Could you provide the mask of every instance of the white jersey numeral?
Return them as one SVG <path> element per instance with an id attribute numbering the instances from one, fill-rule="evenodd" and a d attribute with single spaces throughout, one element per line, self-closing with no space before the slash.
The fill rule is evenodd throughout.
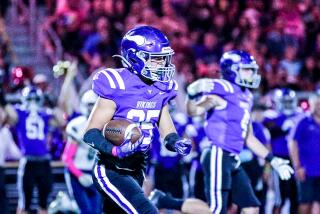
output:
<path id="1" fill-rule="evenodd" d="M 160 110 L 147 110 L 146 112 L 140 109 L 131 109 L 128 113 L 127 115 L 127 119 L 134 121 L 134 118 L 137 118 L 139 123 L 139 126 L 143 131 L 148 132 L 148 136 L 145 136 L 143 142 L 143 144 L 150 144 L 153 136 L 153 132 L 152 131 L 154 127 L 152 123 L 150 123 L 151 119 L 154 118 L 158 119 L 158 118 L 160 114 Z"/>
<path id="2" fill-rule="evenodd" d="M 45 136 L 44 135 L 44 123 L 43 119 L 38 116 L 28 116 L 26 120 L 26 134 L 28 139 L 34 140 L 38 139 L 39 140 L 44 140 Z"/>
<path id="3" fill-rule="evenodd" d="M 247 134 L 248 126 L 250 119 L 250 114 L 248 110 L 246 109 L 242 109 L 244 110 L 244 114 L 242 119 L 241 122 L 242 133 L 242 137 L 245 138 Z"/>

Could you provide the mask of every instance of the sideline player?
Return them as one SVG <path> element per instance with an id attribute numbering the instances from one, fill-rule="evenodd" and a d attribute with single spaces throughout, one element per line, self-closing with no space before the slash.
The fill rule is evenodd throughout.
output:
<path id="1" fill-rule="evenodd" d="M 40 89 L 33 86 L 27 86 L 22 91 L 22 105 L 13 106 L 10 120 L 15 126 L 15 130 L 17 135 L 21 151 L 23 157 L 20 159 L 18 171 L 18 187 L 19 197 L 17 213 L 21 213 L 30 212 L 30 208 L 33 192 L 35 185 L 38 187 L 39 195 L 39 213 L 47 213 L 48 197 L 51 191 L 53 181 L 51 172 L 50 159 L 51 159 L 47 144 L 49 129 L 50 126 L 63 126 L 64 124 L 63 114 L 57 109 L 52 110 L 44 107 L 43 104 L 44 99 L 42 91 Z"/>
<path id="2" fill-rule="evenodd" d="M 305 117 L 300 118 L 299 122 L 292 128 L 289 139 L 289 150 L 293 165 L 294 166 L 296 179 L 298 183 L 299 209 L 299 213 L 312 213 L 312 207 L 313 203 L 319 206 L 320 200 L 320 166 L 319 162 L 320 160 L 319 156 L 320 148 L 320 94 L 315 94 L 309 97 L 310 111 L 311 115 L 305 115 Z"/>
<path id="3" fill-rule="evenodd" d="M 109 213 L 158 213 L 157 209 L 146 197 L 141 188 L 144 178 L 146 152 L 149 148 L 152 141 L 153 130 L 157 127 L 164 140 L 165 148 L 185 156 L 191 152 L 191 140 L 181 138 L 176 131 L 169 113 L 168 102 L 176 96 L 177 84 L 172 78 L 176 67 L 171 63 L 173 51 L 166 36 L 158 29 L 147 26 L 139 26 L 126 33 L 121 42 L 121 55 L 117 55 L 122 59 L 124 68 L 115 69 L 111 68 L 104 69 L 98 72 L 93 79 L 93 90 L 99 97 L 90 116 L 84 137 L 84 141 L 99 151 L 97 163 L 94 168 L 93 180 L 105 199 L 104 210 Z M 114 146 L 104 138 L 101 132 L 103 126 L 111 120 L 112 119 L 125 118 L 134 122 L 142 129 L 143 135 L 135 144 L 131 143 L 130 132 L 121 146 Z"/>
<path id="4" fill-rule="evenodd" d="M 68 124 L 66 128 L 68 139 L 62 158 L 66 165 L 68 170 L 66 173 L 66 178 L 69 178 L 70 184 L 71 185 L 67 185 L 69 189 L 70 195 L 72 195 L 76 201 L 81 212 L 82 213 L 94 213 L 101 214 L 101 198 L 99 193 L 93 184 L 91 172 L 94 164 L 94 160 L 96 155 L 96 151 L 85 143 L 82 140 L 83 133 L 86 125 L 87 120 L 96 100 L 97 100 L 97 96 L 92 90 L 88 90 L 82 95 L 80 105 L 81 115 L 71 120 Z"/>
<path id="5" fill-rule="evenodd" d="M 279 157 L 286 159 L 290 159 L 289 155 L 288 146 L 288 137 L 290 130 L 295 124 L 297 120 L 302 116 L 298 111 L 296 92 L 288 88 L 283 88 L 281 89 L 276 89 L 273 93 L 273 98 L 276 110 L 275 114 L 268 114 L 262 123 L 268 128 L 271 135 L 271 150 L 273 154 Z M 273 211 L 274 214 L 278 214 L 281 213 L 281 209 L 284 205 L 287 198 L 290 202 L 290 213 L 293 214 L 298 212 L 298 203 L 297 186 L 295 177 L 293 176 L 288 180 L 280 180 L 278 174 L 273 171 L 272 175 L 275 194 L 275 201 Z"/>
<path id="6" fill-rule="evenodd" d="M 292 168 L 288 165 L 288 161 L 273 156 L 258 140 L 253 133 L 250 117 L 253 97 L 248 88 L 258 88 L 260 81 L 260 75 L 258 75 L 258 66 L 253 56 L 244 51 L 239 51 L 235 50 L 224 53 L 220 61 L 220 66 L 223 79 L 200 79 L 189 85 L 187 89 L 188 95 L 187 107 L 188 112 L 191 116 L 202 115 L 206 115 L 206 122 L 205 131 L 211 143 L 211 147 L 207 148 L 202 154 L 201 161 L 205 176 L 206 196 L 210 204 L 211 211 L 214 213 L 226 213 L 229 192 L 232 196 L 232 201 L 236 204 L 246 213 L 258 213 L 260 204 L 254 193 L 248 177 L 241 166 L 239 158 L 239 154 L 243 147 L 244 143 L 258 156 L 266 159 L 279 174 L 282 179 L 289 179 L 293 172 Z"/>

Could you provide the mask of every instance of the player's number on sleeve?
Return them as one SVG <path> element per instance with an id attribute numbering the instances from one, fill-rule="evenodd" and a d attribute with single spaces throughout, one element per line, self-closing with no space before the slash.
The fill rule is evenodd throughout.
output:
<path id="1" fill-rule="evenodd" d="M 248 110 L 246 109 L 242 109 L 244 110 L 244 114 L 242 119 L 241 122 L 242 133 L 242 137 L 245 138 L 247 134 L 248 126 L 250 118 L 250 114 Z"/>
<path id="2" fill-rule="evenodd" d="M 152 118 L 158 118 L 160 113 L 160 110 L 150 110 L 146 111 L 146 112 L 140 109 L 132 109 L 128 112 L 127 117 L 127 118 L 135 122 L 139 122 L 141 123 L 140 127 L 144 132 L 148 132 L 148 136 L 145 136 L 143 143 L 144 144 L 150 144 L 152 139 L 153 133 L 152 134 L 153 126 L 150 122 Z"/>
<path id="3" fill-rule="evenodd" d="M 44 133 L 44 122 L 41 118 L 32 116 L 28 116 L 26 120 L 26 134 L 29 139 L 36 140 L 34 139 L 42 140 L 45 138 Z"/>

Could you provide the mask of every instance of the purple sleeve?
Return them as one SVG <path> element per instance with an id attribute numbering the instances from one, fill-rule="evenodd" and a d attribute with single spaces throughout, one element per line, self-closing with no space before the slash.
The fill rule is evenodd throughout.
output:
<path id="1" fill-rule="evenodd" d="M 177 96 L 178 86 L 177 82 L 174 80 L 172 81 L 171 81 L 168 87 L 167 94 L 167 95 L 164 100 L 163 105 L 164 106 L 171 100 L 175 98 Z"/>
<path id="2" fill-rule="evenodd" d="M 267 138 L 264 132 L 264 126 L 262 124 L 255 122 L 252 123 L 252 124 L 255 137 L 263 144 L 266 145 L 268 142 Z"/>
<path id="3" fill-rule="evenodd" d="M 97 72 L 93 78 L 92 87 L 93 91 L 99 96 L 106 99 L 115 100 L 116 90 L 117 92 L 116 87 L 113 79 L 110 75 L 107 70 L 102 70 L 98 72 Z"/>

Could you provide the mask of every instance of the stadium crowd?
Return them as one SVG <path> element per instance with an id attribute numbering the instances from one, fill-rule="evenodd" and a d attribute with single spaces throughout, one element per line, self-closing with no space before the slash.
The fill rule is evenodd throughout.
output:
<path id="1" fill-rule="evenodd" d="M 51 93 L 50 78 L 33 72 L 31 67 L 13 67 L 15 56 L 10 47 L 10 41 L 6 33 L 3 21 L 0 21 L 0 73 L 1 89 L 0 93 L 1 117 L 1 135 L 6 136 L 3 131 L 6 126 L 13 134 L 8 141 L 21 145 L 17 121 L 12 121 L 12 111 L 6 107 L 9 101 L 5 99 L 6 95 L 20 92 L 26 86 L 34 85 L 41 89 L 44 97 L 44 104 L 55 118 L 55 123 L 49 123 L 45 138 L 50 140 L 50 160 L 61 160 L 67 140 L 65 128 L 69 121 L 81 114 L 81 96 L 91 85 L 91 80 L 97 69 L 104 67 L 119 67 L 121 62 L 112 56 L 119 53 L 120 43 L 124 33 L 138 25 L 148 25 L 158 28 L 167 35 L 175 54 L 172 60 L 176 67 L 175 77 L 184 93 L 187 86 L 201 77 L 220 78 L 219 60 L 224 52 L 236 49 L 248 51 L 256 59 L 262 79 L 260 86 L 257 90 L 260 95 L 270 95 L 275 105 L 269 106 L 265 103 L 255 106 L 253 114 L 256 121 L 267 127 L 262 129 L 268 133 L 261 141 L 268 145 L 279 136 L 279 132 L 274 126 L 279 125 L 266 107 L 274 107 L 271 113 L 282 113 L 283 108 L 277 108 L 276 93 L 268 93 L 279 88 L 289 88 L 295 91 L 311 92 L 320 88 L 320 63 L 317 59 L 320 55 L 320 2 L 310 0 L 302 1 L 288 0 L 256 1 L 252 0 L 242 1 L 214 0 L 164 0 L 160 1 L 146 0 L 127 1 L 123 0 L 47 0 L 45 3 L 47 11 L 46 21 L 41 28 L 45 30 L 52 28 L 59 37 L 63 50 L 62 60 L 68 63 L 58 65 L 56 72 L 63 70 L 59 77 L 64 81 L 59 95 L 53 98 Z M 176 160 L 172 154 L 164 154 L 176 166 L 161 166 L 161 160 L 152 159 L 151 162 L 159 174 L 153 180 L 156 188 L 180 198 L 191 196 L 206 200 L 203 191 L 203 183 L 199 182 L 199 155 L 195 149 L 192 155 Z M 257 157 L 248 160 L 248 153 L 243 153 L 242 157 L 244 162 L 254 161 L 253 165 L 259 172 L 256 178 L 249 163 L 247 173 L 252 176 L 254 189 L 262 204 L 266 203 L 266 189 L 275 184 L 268 179 L 269 166 L 265 167 Z M 206 145 L 207 139 L 197 139 L 202 127 L 196 118 L 190 119 L 183 113 L 172 110 L 173 119 L 177 127 L 181 126 L 180 134 L 184 134 L 191 138 L 199 148 Z M 58 48 L 48 34 L 42 45 L 46 54 L 51 60 Z M 290 198 L 291 209 L 297 211 L 298 196 L 296 192 L 281 197 Z M 179 182 L 169 176 L 162 182 L 156 179 L 174 170 L 182 176 Z M 281 200 L 274 203 L 274 213 L 278 212 L 284 204 Z M 305 179 L 306 172 L 299 172 L 296 179 L 301 182 Z M 20 153 L 11 147 L 14 158 L 20 158 Z M 300 135 L 293 136 L 294 130 L 291 137 L 297 141 L 302 140 Z M 282 130 L 281 135 L 289 136 L 289 129 Z M 288 151 L 280 157 L 290 159 Z M 171 183 L 180 188 L 174 189 L 165 183 Z M 87 181 L 80 181 L 81 185 L 92 185 Z M 298 112 L 298 106 L 294 105 L 294 113 Z M 45 210 L 46 202 L 42 202 L 41 207 Z M 264 114 L 263 118 L 259 117 L 260 110 Z"/>
<path id="2" fill-rule="evenodd" d="M 145 24 L 157 27 L 166 33 L 170 40 L 176 54 L 174 59 L 177 70 L 184 78 L 185 82 L 189 83 L 196 78 L 207 76 L 218 77 L 218 61 L 221 56 L 222 52 L 233 49 L 240 49 L 247 50 L 256 57 L 264 80 L 260 91 L 265 92 L 276 87 L 283 86 L 288 84 L 296 90 L 312 90 L 316 87 L 319 80 L 319 64 L 316 59 L 319 55 L 320 40 L 319 29 L 320 10 L 316 2 L 310 0 L 306 1 L 230 1 L 226 0 L 172 1 L 168 0 L 158 1 L 143 0 L 139 1 L 110 0 L 78 1 L 69 1 L 59 0 L 56 5 L 52 3 L 47 26 L 53 26 L 60 38 L 65 52 L 77 57 L 86 67 L 87 75 L 102 66 L 117 64 L 112 57 L 118 50 L 121 35 L 129 29 L 138 24 Z M 55 50 L 51 42 L 47 41 L 45 46 L 47 51 L 51 52 Z"/>

